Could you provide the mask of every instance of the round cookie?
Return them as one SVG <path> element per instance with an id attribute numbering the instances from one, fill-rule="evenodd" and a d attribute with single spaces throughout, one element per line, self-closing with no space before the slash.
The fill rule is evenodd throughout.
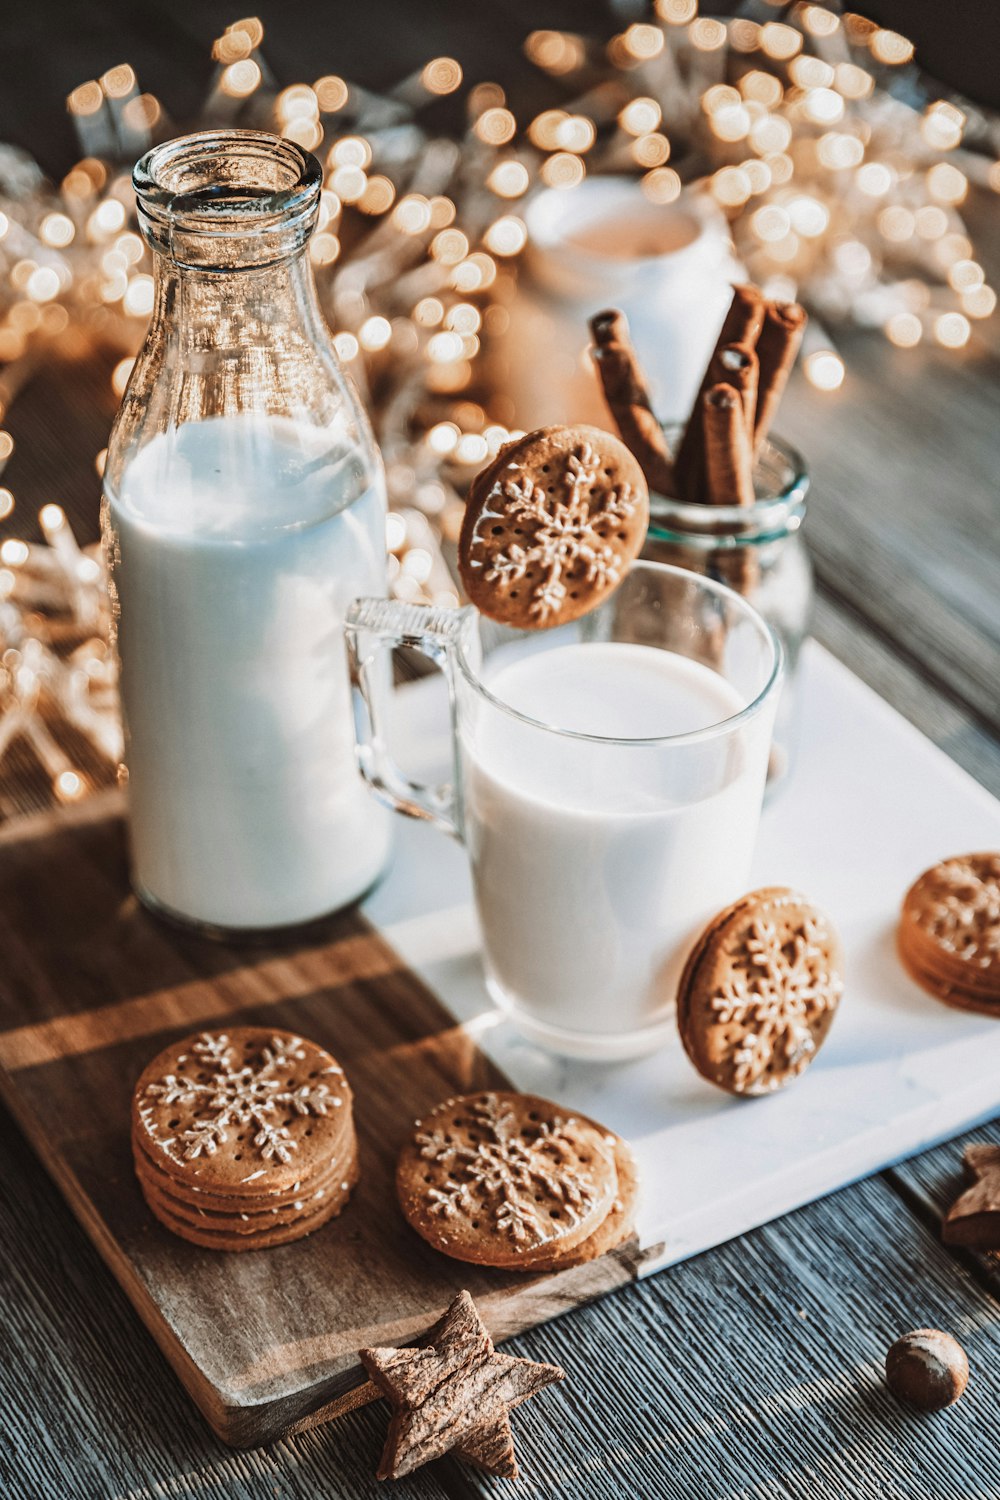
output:
<path id="1" fill-rule="evenodd" d="M 897 933 L 897 950 L 902 966 L 920 987 L 935 998 L 956 1009 L 992 1016 L 1000 1015 L 1000 1004 L 983 985 L 961 983 L 944 968 L 936 964 L 933 957 L 918 956 L 914 951 L 916 944 L 903 942 L 901 934 Z"/>
<path id="2" fill-rule="evenodd" d="M 311 1189 L 294 1202 L 279 1208 L 250 1209 L 245 1211 L 197 1207 L 171 1194 L 162 1185 L 140 1171 L 137 1176 L 142 1194 L 150 1204 L 162 1203 L 173 1217 L 195 1226 L 238 1233 L 250 1234 L 295 1222 L 338 1195 L 346 1199 L 352 1178 L 340 1174 L 325 1186 L 315 1190 Z"/>
<path id="3" fill-rule="evenodd" d="M 514 1093 L 488 1092 L 446 1101 L 418 1124 L 397 1161 L 397 1190 L 403 1213 L 413 1228 L 435 1248 L 456 1259 L 482 1265 L 526 1269 L 562 1250 L 571 1250 L 588 1238 L 608 1216 L 618 1190 L 614 1156 L 603 1131 L 546 1100 Z"/>
<path id="4" fill-rule="evenodd" d="M 352 1102 L 351 1092 L 339 1064 L 319 1046 L 289 1032 L 244 1027 L 225 1032 L 203 1032 L 174 1043 L 154 1058 L 139 1078 L 133 1100 L 133 1136 L 136 1143 L 160 1169 L 179 1182 L 229 1196 L 289 1190 L 342 1153 Z"/>
<path id="5" fill-rule="evenodd" d="M 570 622 L 595 606 L 617 586 L 644 543 L 648 524 L 648 492 L 643 472 L 633 454 L 619 439 L 595 427 L 545 427 L 507 444 L 471 485 L 459 542 L 459 570 L 468 596 L 482 613 L 502 623 L 526 630 Z"/>
<path id="6" fill-rule="evenodd" d="M 613 1151 L 618 1182 L 617 1194 L 605 1219 L 590 1236 L 573 1249 L 562 1251 L 557 1250 L 547 1259 L 534 1261 L 524 1269 L 539 1273 L 553 1272 L 588 1263 L 616 1248 L 632 1233 L 635 1210 L 639 1193 L 639 1180 L 635 1161 L 629 1146 L 621 1137 L 608 1136 Z"/>
<path id="7" fill-rule="evenodd" d="M 990 852 L 947 858 L 923 873 L 904 897 L 897 936 L 899 956 L 910 975 L 935 997 L 960 1008 L 1000 1015 L 1000 853 Z"/>
<path id="8" fill-rule="evenodd" d="M 782 1089 L 812 1062 L 830 1029 L 842 992 L 840 943 L 826 916 L 803 896 L 785 888 L 773 887 L 749 893 L 717 916 L 700 937 L 689 956 L 678 987 L 677 1018 L 682 1044 L 695 1067 L 707 1080 L 734 1094 L 756 1096 Z"/>

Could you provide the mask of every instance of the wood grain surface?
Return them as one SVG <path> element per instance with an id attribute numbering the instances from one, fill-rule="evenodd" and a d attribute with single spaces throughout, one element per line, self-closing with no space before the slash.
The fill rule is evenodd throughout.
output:
<path id="1" fill-rule="evenodd" d="M 1000 1491 L 995 1426 L 1000 1360 L 1000 1284 L 992 1263 L 939 1245 L 939 1213 L 960 1187 L 962 1141 L 956 1141 L 506 1344 L 507 1349 L 565 1364 L 568 1382 L 519 1409 L 512 1422 L 524 1477 L 503 1493 L 563 1500 L 785 1500 L 994 1500 Z M 1000 523 L 997 512 L 998 319 L 977 326 L 966 351 L 895 351 L 873 334 L 837 334 L 850 373 L 841 393 L 819 396 L 797 377 L 782 414 L 781 429 L 806 452 L 815 480 L 806 532 L 819 572 L 818 638 L 991 790 L 1000 795 Z M 0 1494 L 13 1500 L 157 1500 L 164 1496 L 219 1500 L 364 1500 L 387 1492 L 372 1479 L 384 1436 L 386 1411 L 376 1404 L 322 1429 L 257 1450 L 233 1453 L 213 1436 L 12 1121 L 0 1134 L 0 1287 L 7 1335 L 0 1367 Z M 107 438 L 106 370 L 79 366 L 28 387 L 5 419 L 19 446 L 5 475 L 20 505 L 3 534 L 28 526 L 39 504 L 58 498 L 91 528 L 97 523 L 93 455 Z M 972 1369 L 969 1389 L 958 1407 L 934 1417 L 916 1416 L 891 1402 L 881 1382 L 883 1352 L 902 1331 L 929 1323 L 951 1330 L 967 1345 Z M 464 1500 L 501 1491 L 446 1458 L 393 1491 L 414 1500 Z M 964 205 L 994 284 L 1000 223 L 996 199 Z M 4 805 L 13 812 L 45 801 L 30 765 L 3 766 Z M 997 1124 L 969 1138 L 1000 1141 Z"/>

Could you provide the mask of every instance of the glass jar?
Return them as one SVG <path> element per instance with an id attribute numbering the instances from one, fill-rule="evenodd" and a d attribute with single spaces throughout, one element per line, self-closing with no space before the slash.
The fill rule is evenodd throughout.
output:
<path id="1" fill-rule="evenodd" d="M 685 502 L 655 493 L 650 495 L 650 526 L 643 557 L 677 565 L 723 581 L 748 598 L 778 634 L 785 652 L 785 681 L 778 707 L 768 774 L 769 796 L 793 766 L 798 734 L 798 668 L 801 648 L 810 628 L 814 592 L 812 566 L 802 533 L 810 480 L 800 453 L 777 437 L 765 441 L 755 467 L 756 504 L 751 507 L 719 507 Z M 683 429 L 665 425 L 664 431 L 672 451 L 676 451 Z"/>
<path id="2" fill-rule="evenodd" d="M 381 461 L 366 418 L 341 369 L 318 304 L 306 248 L 317 214 L 323 172 L 315 158 L 286 140 L 257 131 L 222 131 L 188 136 L 155 148 L 134 171 L 140 227 L 153 252 L 156 305 L 109 441 L 102 513 L 121 679 L 134 888 L 158 911 L 214 931 L 269 929 L 314 919 L 357 898 L 378 878 L 389 852 L 389 816 L 368 794 L 355 765 L 352 709 L 342 628 L 348 602 L 359 593 L 386 592 L 385 499 Z"/>

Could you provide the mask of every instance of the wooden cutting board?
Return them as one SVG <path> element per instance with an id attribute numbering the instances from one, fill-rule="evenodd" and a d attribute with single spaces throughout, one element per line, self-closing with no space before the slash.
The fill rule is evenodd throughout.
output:
<path id="1" fill-rule="evenodd" d="M 375 931 L 354 913 L 316 924 L 292 946 L 224 945 L 200 939 L 150 918 L 128 889 L 122 816 L 117 794 L 106 794 L 78 810 L 22 822 L 0 834 L 0 1090 L 77 1215 L 212 1428 L 230 1445 L 250 1446 L 271 1440 L 363 1379 L 356 1352 L 367 1345 L 418 1340 L 461 1287 L 472 1291 L 496 1340 L 509 1337 L 635 1278 L 641 1257 L 634 1242 L 588 1267 L 532 1277 L 460 1265 L 433 1251 L 403 1221 L 393 1194 L 394 1158 L 414 1118 L 451 1094 L 507 1082 Z M 174 1237 L 151 1218 L 130 1169 L 129 1111 L 133 1084 L 146 1062 L 171 1040 L 198 1027 L 273 1025 L 305 1034 L 329 1049 L 344 1067 L 354 1090 L 362 1179 L 345 1213 L 304 1241 L 255 1253 L 227 1254 L 198 1249 Z"/>

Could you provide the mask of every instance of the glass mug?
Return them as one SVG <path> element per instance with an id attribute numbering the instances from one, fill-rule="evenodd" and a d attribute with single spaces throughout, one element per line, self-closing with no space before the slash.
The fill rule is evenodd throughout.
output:
<path id="1" fill-rule="evenodd" d="M 771 628 L 740 595 L 718 582 L 675 567 L 638 561 L 612 595 L 573 624 L 541 632 L 516 632 L 467 609 L 456 610 L 361 598 L 348 611 L 346 630 L 356 695 L 359 763 L 377 796 L 404 813 L 429 820 L 462 840 L 469 854 L 489 995 L 524 1035 L 560 1054 L 604 1060 L 639 1056 L 663 1044 L 672 1028 L 676 985 L 688 950 L 710 917 L 747 889 L 782 673 L 781 647 Z M 410 781 L 391 757 L 383 735 L 387 687 L 383 652 L 395 646 L 415 647 L 440 665 L 448 682 L 454 773 L 445 785 L 425 786 Z M 694 712 L 701 727 L 649 736 L 650 706 L 687 723 Z M 604 733 L 582 732 L 572 721 L 592 718 L 598 689 Z"/>

